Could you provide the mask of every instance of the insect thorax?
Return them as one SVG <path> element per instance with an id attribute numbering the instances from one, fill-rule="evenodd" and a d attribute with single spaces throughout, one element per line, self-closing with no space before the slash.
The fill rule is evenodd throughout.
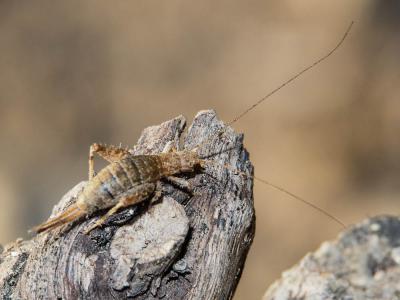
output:
<path id="1" fill-rule="evenodd" d="M 164 176 L 174 175 L 183 172 L 193 172 L 196 166 L 201 166 L 202 162 L 197 153 L 193 151 L 179 151 L 177 152 L 163 153 L 159 156 L 161 161 L 163 170 Z"/>

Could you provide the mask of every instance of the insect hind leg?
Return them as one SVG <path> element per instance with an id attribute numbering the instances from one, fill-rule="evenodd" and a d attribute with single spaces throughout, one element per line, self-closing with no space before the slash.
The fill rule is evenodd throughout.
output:
<path id="1" fill-rule="evenodd" d="M 111 145 L 104 145 L 97 143 L 93 143 L 90 147 L 89 154 L 89 158 L 88 162 L 89 166 L 89 180 L 93 178 L 95 174 L 94 169 L 94 155 L 95 153 L 109 162 L 113 162 L 121 159 L 125 156 L 130 155 L 130 154 L 127 148 L 123 148 Z"/>
<path id="2" fill-rule="evenodd" d="M 156 185 L 153 183 L 145 183 L 131 189 L 121 194 L 117 199 L 118 201 L 116 205 L 110 208 L 110 210 L 103 216 L 96 221 L 96 222 L 86 229 L 84 233 L 87 234 L 91 232 L 94 229 L 104 224 L 107 220 L 107 219 L 113 215 L 121 208 L 127 207 L 145 200 L 152 194 L 155 192 Z"/>

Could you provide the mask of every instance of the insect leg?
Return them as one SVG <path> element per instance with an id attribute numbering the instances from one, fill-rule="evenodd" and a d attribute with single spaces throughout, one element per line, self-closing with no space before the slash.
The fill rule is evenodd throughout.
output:
<path id="1" fill-rule="evenodd" d="M 95 143 L 90 146 L 89 155 L 89 180 L 93 178 L 94 176 L 94 154 L 96 153 L 101 157 L 103 158 L 109 162 L 113 162 L 121 159 L 125 156 L 130 154 L 128 150 L 124 148 L 118 147 L 112 145 L 106 146 L 108 145 L 103 145 L 96 143 Z"/>
<path id="2" fill-rule="evenodd" d="M 166 176 L 168 177 L 164 177 L 162 181 L 167 182 L 178 188 L 192 197 L 193 196 L 197 194 L 194 191 L 194 186 L 187 180 L 183 178 L 172 176 Z"/>
<path id="3" fill-rule="evenodd" d="M 153 183 L 144 183 L 129 190 L 121 194 L 117 199 L 118 203 L 114 206 L 103 216 L 87 229 L 85 230 L 85 234 L 87 234 L 94 229 L 102 225 L 108 218 L 114 214 L 121 208 L 129 206 L 143 201 L 147 198 L 154 193 L 156 185 Z"/>
<path id="4" fill-rule="evenodd" d="M 165 177 L 165 179 L 173 184 L 174 184 L 183 189 L 184 190 L 190 191 L 194 188 L 192 186 L 186 179 L 173 176 L 169 176 Z"/>

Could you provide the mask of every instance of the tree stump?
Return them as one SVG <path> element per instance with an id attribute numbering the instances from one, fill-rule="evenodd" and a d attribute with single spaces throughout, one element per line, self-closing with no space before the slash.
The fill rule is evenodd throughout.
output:
<path id="1" fill-rule="evenodd" d="M 288 299 L 307 300 L 332 300 L 336 299 L 351 300 L 387 300 L 400 299 L 400 217 L 388 216 L 380 216 L 367 219 L 361 223 L 343 232 L 336 241 L 323 243 L 321 247 L 315 252 L 307 255 L 293 268 L 283 273 L 282 278 L 273 284 L 266 293 L 263 299 L 268 300 L 284 300 Z"/>
<path id="2" fill-rule="evenodd" d="M 231 299 L 241 275 L 247 253 L 253 240 L 255 229 L 255 218 L 252 189 L 253 168 L 249 160 L 249 155 L 243 147 L 243 137 L 219 121 L 213 111 L 198 112 L 180 148 L 191 149 L 200 144 L 199 154 L 214 162 L 193 174 L 183 174 L 194 190 L 183 190 L 166 181 L 161 182 L 163 198 L 155 203 L 145 203 L 128 208 L 113 216 L 102 228 L 96 229 L 86 236 L 83 232 L 100 214 L 75 222 L 63 228 L 40 234 L 27 241 L 20 240 L 6 247 L 0 258 L 0 294 L 3 299 L 194 299 Z M 178 147 L 186 122 L 184 117 L 180 116 L 157 126 L 145 128 L 132 154 L 155 154 L 160 152 L 169 141 Z M 55 207 L 51 216 L 56 215 L 74 201 L 87 182 L 81 182 L 69 191 Z M 224 134 L 217 134 L 223 128 Z"/>

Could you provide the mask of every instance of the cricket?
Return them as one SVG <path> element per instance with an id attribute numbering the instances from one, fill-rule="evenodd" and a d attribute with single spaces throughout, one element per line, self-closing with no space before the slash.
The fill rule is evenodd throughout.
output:
<path id="1" fill-rule="evenodd" d="M 199 169 L 203 169 L 210 163 L 214 163 L 199 155 L 199 151 L 207 139 L 193 149 L 187 150 L 179 150 L 168 144 L 161 154 L 155 155 L 133 155 L 129 149 L 115 146 L 108 146 L 96 143 L 90 146 L 89 155 L 89 180 L 74 204 L 70 205 L 65 211 L 32 229 L 36 233 L 45 232 L 73 222 L 84 217 L 89 217 L 99 211 L 110 209 L 84 232 L 88 235 L 92 230 L 101 226 L 106 222 L 108 218 L 120 210 L 144 201 L 160 197 L 160 192 L 157 187 L 160 180 L 165 179 L 176 182 L 178 186 L 187 186 L 185 180 L 176 176 L 185 172 L 195 172 Z M 283 88 L 297 79 L 306 72 L 312 69 L 330 57 L 343 43 L 347 37 L 352 27 L 353 21 L 346 30 L 339 42 L 326 54 L 294 75 L 239 114 L 226 124 L 229 126 L 235 123 Z M 342 227 L 346 227 L 344 222 L 323 209 L 289 191 L 266 180 L 254 176 L 253 178 L 258 181 L 282 192 L 297 200 L 302 202 L 330 218 Z M 94 168 L 94 158 L 96 154 L 110 163 L 95 175 Z M 224 130 L 215 133 L 220 136 L 224 135 Z M 241 172 L 236 171 L 241 176 L 249 176 Z"/>

